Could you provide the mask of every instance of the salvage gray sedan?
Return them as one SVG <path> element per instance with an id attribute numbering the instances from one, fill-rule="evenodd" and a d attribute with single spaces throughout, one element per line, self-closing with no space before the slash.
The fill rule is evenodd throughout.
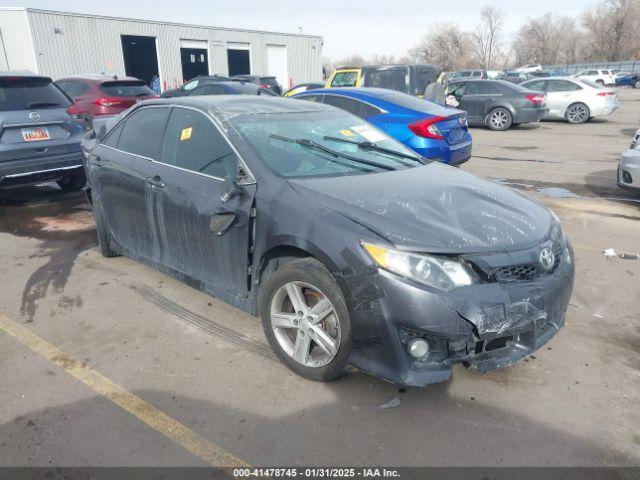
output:
<path id="1" fill-rule="evenodd" d="M 328 381 L 341 375 L 348 363 L 383 379 L 405 385 L 420 386 L 449 379 L 452 365 L 460 362 L 484 371 L 514 363 L 544 345 L 563 325 L 574 276 L 573 252 L 557 218 L 543 205 L 509 189 L 456 169 L 420 158 L 387 135 L 346 112 L 325 105 L 279 98 L 219 96 L 144 101 L 107 125 L 84 144 L 89 187 L 102 253 L 106 256 L 124 254 L 168 272 L 225 301 L 261 317 L 268 342 L 285 365 L 308 379 Z"/>

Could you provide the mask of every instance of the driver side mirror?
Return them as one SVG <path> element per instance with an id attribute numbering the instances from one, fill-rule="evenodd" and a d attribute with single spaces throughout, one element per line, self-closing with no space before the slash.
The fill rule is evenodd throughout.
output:
<path id="1" fill-rule="evenodd" d="M 226 189 L 225 193 L 221 197 L 222 203 L 225 203 L 234 197 L 242 195 L 243 190 L 239 187 L 237 183 L 236 178 L 232 178 L 232 175 L 226 175 L 224 181 Z"/>

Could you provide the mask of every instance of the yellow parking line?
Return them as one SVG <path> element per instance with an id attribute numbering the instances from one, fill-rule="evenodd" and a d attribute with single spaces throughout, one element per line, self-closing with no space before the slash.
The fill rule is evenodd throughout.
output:
<path id="1" fill-rule="evenodd" d="M 116 384 L 97 371 L 83 364 L 57 348 L 28 329 L 0 313 L 0 329 L 32 350 L 63 369 L 78 380 L 140 420 L 209 464 L 220 467 L 248 466 L 247 462 L 241 460 L 212 442 L 204 438 L 184 425 L 135 395 Z"/>

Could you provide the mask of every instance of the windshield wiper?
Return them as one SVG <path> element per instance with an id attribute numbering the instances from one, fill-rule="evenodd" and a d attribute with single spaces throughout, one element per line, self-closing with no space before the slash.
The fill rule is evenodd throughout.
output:
<path id="1" fill-rule="evenodd" d="M 275 134 L 270 134 L 270 137 L 279 140 L 297 144 L 307 148 L 315 149 L 336 157 L 340 157 L 354 162 L 389 171 L 397 170 L 394 167 L 363 159 L 343 153 L 322 145 L 312 140 L 303 138 L 295 139 Z"/>
<path id="2" fill-rule="evenodd" d="M 367 150 L 372 150 L 394 156 L 396 157 L 409 159 L 424 165 L 424 163 L 422 160 L 415 156 L 407 154 L 383 147 L 377 145 L 372 142 L 368 141 L 358 141 L 341 138 L 337 137 L 329 136 L 322 137 L 326 140 L 334 141 L 356 145 L 360 148 Z M 406 166 L 410 166 L 410 164 L 403 162 L 398 162 Z"/>
<path id="3" fill-rule="evenodd" d="M 47 107 L 58 106 L 61 104 L 53 102 L 42 101 L 40 102 L 33 102 L 28 104 L 28 108 L 30 109 L 37 108 L 42 108 Z"/>

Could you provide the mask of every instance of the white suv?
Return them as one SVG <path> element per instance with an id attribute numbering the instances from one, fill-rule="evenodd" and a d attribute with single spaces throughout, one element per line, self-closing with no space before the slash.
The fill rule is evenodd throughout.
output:
<path id="1" fill-rule="evenodd" d="M 601 85 L 610 85 L 615 84 L 615 76 L 611 70 L 605 69 L 591 69 L 589 70 L 584 70 L 575 75 L 578 78 L 588 80 Z"/>

